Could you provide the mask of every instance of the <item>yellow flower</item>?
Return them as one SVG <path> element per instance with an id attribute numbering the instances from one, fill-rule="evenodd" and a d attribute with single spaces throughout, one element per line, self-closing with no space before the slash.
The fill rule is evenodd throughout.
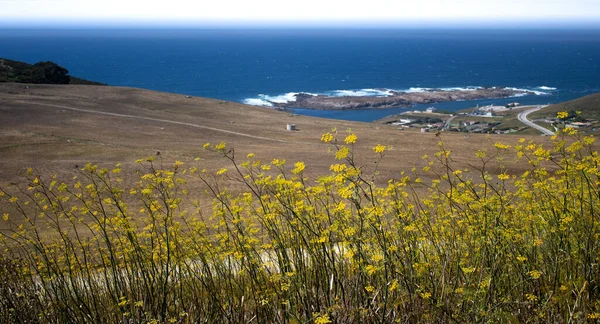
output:
<path id="1" fill-rule="evenodd" d="M 371 260 L 375 262 L 378 262 L 384 259 L 384 256 L 381 254 L 376 254 L 371 257 Z"/>
<path id="2" fill-rule="evenodd" d="M 224 174 L 228 171 L 227 170 L 226 168 L 222 168 L 215 174 L 220 175 Z"/>
<path id="3" fill-rule="evenodd" d="M 349 151 L 348 147 L 342 146 L 335 154 L 335 158 L 339 160 L 347 158 Z"/>
<path id="4" fill-rule="evenodd" d="M 527 294 L 525 295 L 527 300 L 532 301 L 537 301 L 538 299 L 538 297 L 532 294 Z"/>
<path id="5" fill-rule="evenodd" d="M 282 167 L 284 164 L 285 166 L 286 160 L 274 159 L 273 159 L 271 163 L 272 164 L 278 167 Z"/>
<path id="6" fill-rule="evenodd" d="M 531 278 L 535 279 L 539 279 L 541 276 L 542 274 L 543 273 L 537 270 L 533 270 L 527 273 L 531 276 Z"/>
<path id="7" fill-rule="evenodd" d="M 293 165 L 296 167 L 291 171 L 293 174 L 300 174 L 305 168 L 305 164 L 302 162 L 297 162 Z"/>
<path id="8" fill-rule="evenodd" d="M 215 149 L 221 151 L 225 150 L 226 146 L 226 143 L 224 142 L 220 142 L 219 144 L 215 145 Z"/>
<path id="9" fill-rule="evenodd" d="M 372 265 L 367 265 L 365 269 L 368 275 L 372 275 L 377 272 L 378 268 L 376 266 Z"/>
<path id="10" fill-rule="evenodd" d="M 331 322 L 330 318 L 328 314 L 320 315 L 317 314 L 314 323 L 317 324 L 326 324 L 331 323 Z"/>
<path id="11" fill-rule="evenodd" d="M 478 150 L 475 155 L 478 158 L 483 158 L 487 156 L 487 152 L 480 150 Z"/>
<path id="12" fill-rule="evenodd" d="M 494 146 L 498 149 L 509 149 L 510 147 L 510 145 L 505 144 L 497 142 L 493 144 L 495 145 Z"/>
<path id="13" fill-rule="evenodd" d="M 328 133 L 323 134 L 321 138 L 321 141 L 325 143 L 331 143 L 329 142 L 333 141 L 334 137 L 331 133 L 327 132 Z"/>
<path id="14" fill-rule="evenodd" d="M 557 118 L 561 119 L 565 119 L 568 118 L 569 114 L 567 111 L 562 111 L 557 113 Z"/>
<path id="15" fill-rule="evenodd" d="M 507 180 L 511 177 L 507 174 L 506 174 L 502 173 L 504 174 L 499 174 L 498 177 L 499 180 Z"/>
<path id="16" fill-rule="evenodd" d="M 383 153 L 386 149 L 386 147 L 384 145 L 378 144 L 374 147 L 373 146 L 373 151 L 376 153 Z"/>
<path id="17" fill-rule="evenodd" d="M 351 134 L 347 136 L 344 141 L 347 144 L 355 144 L 357 139 L 357 136 L 355 134 Z"/>

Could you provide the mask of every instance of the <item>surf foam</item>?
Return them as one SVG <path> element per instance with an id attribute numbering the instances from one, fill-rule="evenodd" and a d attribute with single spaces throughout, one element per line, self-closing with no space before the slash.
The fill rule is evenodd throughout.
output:
<path id="1" fill-rule="evenodd" d="M 272 107 L 273 105 L 273 104 L 265 100 L 258 98 L 248 98 L 243 100 L 243 103 L 248 105 L 259 106 L 263 106 Z"/>
<path id="2" fill-rule="evenodd" d="M 326 95 L 336 97 L 350 96 L 365 97 L 386 97 L 392 95 L 392 91 L 388 89 L 372 89 L 366 88 L 368 89 L 346 90 L 335 90 L 323 93 Z"/>
<path id="3" fill-rule="evenodd" d="M 372 88 L 356 89 L 344 89 L 327 91 L 319 93 L 299 92 L 291 92 L 275 95 L 259 94 L 257 97 L 244 99 L 242 102 L 249 105 L 272 107 L 276 104 L 283 104 L 297 101 L 296 95 L 301 93 L 311 95 L 323 95 L 333 97 L 355 96 L 358 97 L 385 97 L 392 96 L 394 92 L 415 93 L 437 90 L 448 91 L 473 91 L 485 88 L 480 86 L 467 86 L 463 87 L 438 87 L 434 88 L 418 87 L 412 87 L 408 89 L 399 90 L 384 88 L 376 89 Z M 510 87 L 498 87 L 510 90 L 531 92 L 537 95 L 550 95 L 549 91 L 555 91 L 557 88 L 546 86 L 539 86 L 535 87 L 522 88 Z M 513 95 L 513 97 L 521 97 L 529 95 L 525 93 Z"/>

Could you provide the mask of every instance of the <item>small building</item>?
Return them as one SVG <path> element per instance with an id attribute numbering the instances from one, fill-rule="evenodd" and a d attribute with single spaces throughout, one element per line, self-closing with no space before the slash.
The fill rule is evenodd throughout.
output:
<path id="1" fill-rule="evenodd" d="M 425 111 L 428 113 L 433 113 L 437 111 L 438 109 L 434 107 L 428 107 Z"/>
<path id="2" fill-rule="evenodd" d="M 296 124 L 287 124 L 287 130 L 290 131 L 296 131 Z"/>

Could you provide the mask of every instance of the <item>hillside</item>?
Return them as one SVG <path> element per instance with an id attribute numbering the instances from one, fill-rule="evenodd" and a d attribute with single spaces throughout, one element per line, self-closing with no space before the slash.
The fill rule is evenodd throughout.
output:
<path id="1" fill-rule="evenodd" d="M 69 71 L 55 63 L 49 61 L 32 64 L 1 58 L 0 59 L 0 82 L 12 82 L 38 84 L 76 84 L 99 85 L 103 85 L 100 83 L 87 80 L 68 75 Z"/>
<path id="2" fill-rule="evenodd" d="M 6 301 L 0 303 L 0 323 L 53 322 L 200 322 L 437 323 L 506 322 L 571 322 L 600 317 L 600 282 L 593 268 L 598 262 L 600 227 L 595 206 L 600 205 L 597 150 L 591 135 L 573 143 L 570 137 L 533 137 L 407 132 L 376 124 L 325 120 L 216 100 L 128 88 L 72 85 L 29 85 L 0 83 L 0 216 L 0 277 L 0 290 Z M 286 125 L 294 123 L 298 130 L 288 131 Z"/>
<path id="3" fill-rule="evenodd" d="M 573 116 L 577 111 L 581 112 L 581 117 L 588 120 L 600 121 L 600 92 L 570 101 L 552 105 L 547 107 L 540 111 L 529 115 L 533 118 L 552 118 L 556 117 L 557 112 L 564 111 L 570 112 Z"/>
<path id="4" fill-rule="evenodd" d="M 236 156 L 244 157 L 247 153 L 255 153 L 258 158 L 268 161 L 274 158 L 284 158 L 290 163 L 303 160 L 307 164 L 306 173 L 310 175 L 326 173 L 335 157 L 328 152 L 331 146 L 320 142 L 320 135 L 336 127 L 342 138 L 349 128 L 360 137 L 355 147 L 358 161 L 368 167 L 373 164 L 374 156 L 372 147 L 379 143 L 393 146 L 378 168 L 382 178 L 396 177 L 403 170 L 409 171 L 415 165 L 419 171 L 427 163 L 420 158 L 426 154 L 432 156 L 438 149 L 436 144 L 442 139 L 450 149 L 456 152 L 455 159 L 466 162 L 472 160 L 477 149 L 493 149 L 493 140 L 516 144 L 518 137 L 508 137 L 476 135 L 466 139 L 463 134 L 444 133 L 440 138 L 431 133 L 421 133 L 400 131 L 394 127 L 385 125 L 314 118 L 235 103 L 131 88 L 70 85 L 33 85 L 28 89 L 16 83 L 0 83 L 0 117 L 4 124 L 0 131 L 0 183 L 18 178 L 16 172 L 28 166 L 52 172 L 72 172 L 73 166 L 92 162 L 110 166 L 120 162 L 125 166 L 135 166 L 134 160 L 161 152 L 161 156 L 168 161 L 180 160 L 194 163 L 193 158 L 202 154 L 202 145 L 207 142 L 214 143 L 225 142 L 236 151 Z M 219 167 L 226 162 L 207 155 L 203 160 L 203 167 Z M 286 124 L 296 124 L 297 131 L 286 131 Z"/>

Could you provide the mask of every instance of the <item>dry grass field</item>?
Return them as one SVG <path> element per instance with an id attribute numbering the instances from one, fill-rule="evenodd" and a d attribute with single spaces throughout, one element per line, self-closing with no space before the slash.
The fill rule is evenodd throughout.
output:
<path id="1" fill-rule="evenodd" d="M 92 86 L 30 86 L 0 83 L 0 248 L 0 322 L 180 323 L 219 322 L 246 323 L 397 323 L 493 322 L 580 323 L 600 318 L 600 276 L 598 272 L 600 224 L 598 218 L 600 163 L 594 136 L 581 136 L 570 127 L 551 137 L 409 132 L 378 124 L 325 120 L 216 100 L 127 88 Z M 296 124 L 297 131 L 286 131 L 286 124 Z M 239 174 L 228 159 L 238 160 Z M 287 159 L 285 167 L 275 159 Z M 485 172 L 476 172 L 485 163 Z"/>
<path id="2" fill-rule="evenodd" d="M 379 143 L 394 147 L 387 154 L 380 167 L 382 177 L 394 178 L 403 170 L 408 171 L 415 166 L 419 169 L 426 163 L 420 158 L 425 154 L 432 154 L 438 150 L 437 144 L 441 138 L 459 162 L 473 160 L 475 150 L 493 148 L 493 142 L 498 141 L 515 144 L 519 137 L 503 136 L 470 135 L 467 139 L 463 134 L 444 133 L 438 137 L 431 133 L 401 132 L 394 128 L 375 124 L 321 119 L 302 116 L 229 102 L 138 89 L 100 86 L 52 85 L 38 85 L 27 87 L 22 84 L 0 84 L 0 183 L 4 185 L 19 180 L 19 172 L 30 166 L 42 174 L 71 174 L 76 166 L 80 167 L 89 162 L 109 167 L 117 163 L 123 163 L 124 171 L 135 166 L 134 160 L 159 153 L 165 164 L 178 160 L 191 163 L 195 157 L 202 157 L 201 165 L 209 169 L 218 167 L 227 162 L 202 150 L 203 143 L 226 142 L 240 158 L 251 152 L 264 161 L 279 157 L 290 162 L 305 161 L 307 176 L 325 173 L 334 159 L 328 150 L 331 145 L 320 142 L 320 135 L 336 127 L 342 140 L 348 128 L 357 134 L 359 139 L 355 148 L 360 162 L 367 168 L 375 157 L 370 148 Z M 287 123 L 297 124 L 297 131 L 286 131 Z M 544 140 L 539 136 L 531 136 L 537 141 Z"/>

